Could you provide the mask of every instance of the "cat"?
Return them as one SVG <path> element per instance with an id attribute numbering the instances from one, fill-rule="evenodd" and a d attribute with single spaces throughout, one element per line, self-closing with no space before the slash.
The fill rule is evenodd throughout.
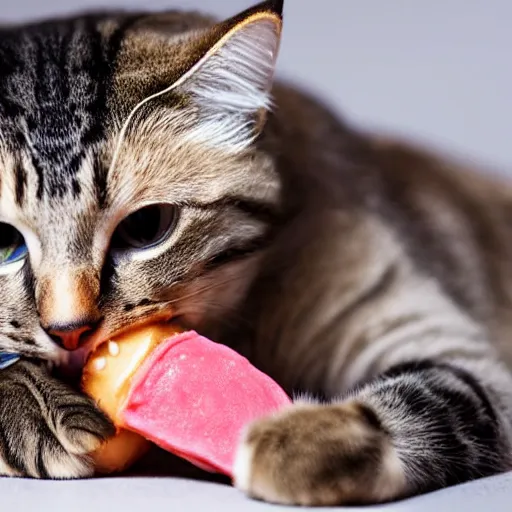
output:
<path id="1" fill-rule="evenodd" d="M 78 372 L 91 348 L 134 325 L 173 319 L 239 351 L 281 384 L 296 401 L 292 407 L 248 426 L 237 449 L 233 484 L 252 498 L 293 505 L 338 505 L 388 502 L 512 469 L 512 389 L 510 340 L 512 304 L 512 187 L 405 141 L 384 138 L 355 128 L 317 98 L 274 77 L 281 36 L 283 1 L 266 1 L 224 21 L 193 12 L 103 12 L 0 28 L 0 236 L 0 348 L 4 356 L 0 379 L 0 474 L 41 478 L 77 478 L 92 475 L 88 454 L 114 433 L 112 423 L 61 374 Z"/>

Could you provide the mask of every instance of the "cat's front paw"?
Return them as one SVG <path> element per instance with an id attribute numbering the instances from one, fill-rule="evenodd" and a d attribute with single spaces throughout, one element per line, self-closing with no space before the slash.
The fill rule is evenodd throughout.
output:
<path id="1" fill-rule="evenodd" d="M 2 436 L 0 446 L 0 474 L 11 476 L 26 476 L 36 478 L 68 479 L 91 476 L 94 471 L 88 454 L 98 448 L 103 441 L 115 433 L 112 424 L 91 400 L 49 376 L 42 368 L 30 363 L 21 362 L 0 373 L 0 429 Z"/>
<path id="2" fill-rule="evenodd" d="M 65 404 L 58 407 L 53 413 L 56 430 L 56 438 L 69 454 L 82 455 L 88 454 L 99 448 L 102 443 L 109 437 L 114 434 L 114 428 L 108 419 L 97 408 L 90 399 L 80 395 L 76 395 Z"/>
<path id="3" fill-rule="evenodd" d="M 276 415 L 256 422 L 248 429 L 238 450 L 234 468 L 234 485 L 252 497 L 274 503 L 311 506 L 377 503 L 395 498 L 403 494 L 406 484 L 403 468 L 390 439 L 374 413 L 366 407 L 354 402 L 337 405 L 297 405 Z"/>

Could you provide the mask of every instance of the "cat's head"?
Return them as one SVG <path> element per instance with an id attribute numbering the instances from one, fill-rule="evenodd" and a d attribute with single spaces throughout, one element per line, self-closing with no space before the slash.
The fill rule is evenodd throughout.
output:
<path id="1" fill-rule="evenodd" d="M 244 295 L 268 239 L 269 226 L 278 210 L 280 187 L 271 159 L 256 147 L 271 102 L 270 91 L 280 39 L 282 2 L 266 2 L 220 24 L 196 14 L 179 13 L 87 16 L 0 29 L 0 350 L 60 361 L 66 352 L 139 323 L 179 316 L 193 328 L 212 326 L 233 310 Z"/>

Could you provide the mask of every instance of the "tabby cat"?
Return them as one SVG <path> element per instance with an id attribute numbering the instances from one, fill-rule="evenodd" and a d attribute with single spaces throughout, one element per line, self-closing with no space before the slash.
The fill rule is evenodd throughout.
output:
<path id="1" fill-rule="evenodd" d="M 283 83 L 272 83 L 282 27 L 282 1 L 266 1 L 222 23 L 197 13 L 106 12 L 0 28 L 0 286 L 0 348 L 3 352 L 0 379 L 0 474 L 41 478 L 77 478 L 92 474 L 87 454 L 113 433 L 112 424 L 61 374 L 76 374 L 91 348 L 133 325 L 174 319 L 240 351 L 297 398 L 295 406 L 247 427 L 236 457 L 234 485 L 252 497 L 278 503 L 315 505 L 373 503 L 398 499 L 512 469 L 512 377 L 508 370 L 512 309 L 512 189 L 406 143 L 381 139 L 346 125 L 317 100 Z"/>

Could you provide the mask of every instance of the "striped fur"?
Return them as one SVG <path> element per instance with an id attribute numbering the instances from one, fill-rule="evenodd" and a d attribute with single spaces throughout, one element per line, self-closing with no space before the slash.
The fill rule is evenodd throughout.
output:
<path id="1" fill-rule="evenodd" d="M 111 336 L 137 324 L 172 318 L 238 350 L 299 398 L 293 407 L 248 426 L 236 456 L 234 484 L 255 498 L 286 504 L 332 505 L 389 501 L 512 469 L 512 402 L 511 351 L 512 271 L 511 188 L 417 148 L 355 131 L 314 98 L 272 79 L 280 37 L 282 2 L 268 1 L 221 23 L 196 13 L 110 13 L 86 15 L 0 29 L 0 220 L 17 228 L 28 245 L 28 258 L 0 267 L 0 350 L 22 354 L 23 359 L 0 373 L 0 473 L 45 478 L 83 477 L 92 474 L 87 454 L 112 433 L 112 426 L 93 404 L 60 380 L 60 374 L 79 368 L 90 350 Z M 162 242 L 143 250 L 128 251 L 115 245 L 121 221 L 134 212 L 151 204 L 169 204 L 176 222 Z M 59 346 L 60 333 L 79 330 L 87 324 L 86 336 L 76 335 L 81 347 L 70 353 Z"/>

